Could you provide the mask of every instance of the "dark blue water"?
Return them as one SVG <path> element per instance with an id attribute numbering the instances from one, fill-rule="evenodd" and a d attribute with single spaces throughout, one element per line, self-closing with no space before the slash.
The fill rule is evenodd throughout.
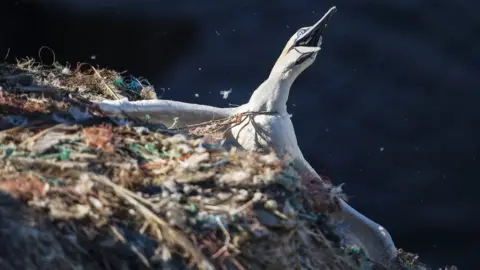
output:
<path id="1" fill-rule="evenodd" d="M 0 7 L 0 55 L 11 47 L 9 58 L 37 55 L 37 49 L 46 44 L 53 48 L 59 61 L 86 61 L 147 77 L 158 89 L 165 88 L 163 98 L 221 106 L 245 103 L 250 94 L 265 78 L 287 39 L 300 27 L 314 23 L 334 3 L 339 9 L 330 23 L 322 50 L 315 64 L 300 77 L 293 87 L 289 104 L 300 145 L 306 157 L 317 170 L 331 177 L 335 183 L 347 183 L 345 189 L 357 209 L 387 227 L 399 247 L 419 253 L 422 260 L 435 267 L 456 263 L 462 269 L 480 269 L 479 245 L 480 233 L 480 197 L 478 193 L 480 174 L 480 82 L 477 78 L 480 71 L 480 4 L 460 0 L 454 1 L 387 0 L 381 1 L 273 1 L 230 1 L 137 1 L 44 0 L 42 5 L 19 1 Z M 229 99 L 223 100 L 219 91 L 233 89 Z"/>

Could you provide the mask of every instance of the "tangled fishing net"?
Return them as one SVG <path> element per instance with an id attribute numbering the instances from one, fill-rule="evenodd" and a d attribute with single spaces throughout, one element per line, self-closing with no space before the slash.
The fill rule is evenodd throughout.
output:
<path id="1" fill-rule="evenodd" d="M 362 269 L 366 261 L 361 250 L 342 247 L 328 222 L 328 213 L 315 211 L 315 201 L 299 186 L 299 178 L 287 162 L 279 159 L 271 152 L 252 153 L 233 148 L 225 149 L 215 141 L 205 139 L 199 129 L 184 133 L 148 123 L 148 119 L 117 119 L 106 117 L 92 101 L 125 97 L 131 99 L 157 99 L 154 88 L 144 81 L 107 70 L 80 64 L 74 69 L 56 64 L 47 68 L 27 59 L 15 65 L 0 65 L 0 239 L 3 244 L 0 253 L 0 269 L 333 269 Z M 402 251 L 394 267 L 409 266 L 418 270 L 417 257 Z"/>

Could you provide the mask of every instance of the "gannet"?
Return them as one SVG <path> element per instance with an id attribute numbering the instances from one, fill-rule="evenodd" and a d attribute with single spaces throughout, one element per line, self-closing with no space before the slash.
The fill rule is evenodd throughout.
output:
<path id="1" fill-rule="evenodd" d="M 210 106 L 167 100 L 147 100 L 131 102 L 127 100 L 107 100 L 97 103 L 104 112 L 111 115 L 120 116 L 126 114 L 130 116 L 141 117 L 149 116 L 149 121 L 170 125 L 175 118 L 177 126 L 196 124 L 211 120 L 229 117 L 248 112 L 262 112 L 252 116 L 244 123 L 232 126 L 227 133 L 228 141 L 251 151 L 267 148 L 273 149 L 279 157 L 288 157 L 292 159 L 294 167 L 304 179 L 322 179 L 304 157 L 298 145 L 291 117 L 287 111 L 287 102 L 291 86 L 297 77 L 307 68 L 313 64 L 321 47 L 323 39 L 323 33 L 329 19 L 336 12 L 336 7 L 331 7 L 321 19 L 312 26 L 300 28 L 289 40 L 275 63 L 269 76 L 253 93 L 248 103 L 234 108 L 219 108 Z M 346 203 L 343 199 L 336 197 L 340 210 L 332 215 L 337 222 L 343 224 L 337 232 L 351 243 L 363 248 L 368 258 L 376 263 L 385 263 L 397 256 L 397 250 L 390 235 L 386 229 L 363 215 Z"/>

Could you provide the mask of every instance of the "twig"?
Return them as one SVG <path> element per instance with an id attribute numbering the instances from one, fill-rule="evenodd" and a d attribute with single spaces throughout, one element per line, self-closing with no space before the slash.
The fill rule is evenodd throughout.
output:
<path id="1" fill-rule="evenodd" d="M 137 255 L 142 262 L 143 263 L 144 263 L 146 267 L 150 268 L 151 267 L 150 264 L 147 259 L 135 246 L 131 245 L 130 246 L 131 250 Z M 110 229 L 113 233 L 122 243 L 127 244 L 128 242 L 118 231 L 115 227 L 111 226 L 110 225 Z"/>
<path id="2" fill-rule="evenodd" d="M 111 187 L 117 195 L 121 197 L 127 201 L 135 207 L 139 213 L 140 213 L 148 220 L 150 220 L 158 224 L 160 227 L 164 236 L 169 236 L 171 242 L 175 243 L 183 248 L 187 252 L 188 252 L 197 263 L 208 269 L 214 269 L 210 262 L 206 259 L 204 255 L 200 252 L 197 249 L 190 241 L 186 236 L 174 229 L 169 226 L 168 223 L 160 218 L 149 209 L 134 198 L 128 194 L 131 192 L 120 186 L 112 182 L 104 176 L 96 175 L 97 174 L 89 174 L 90 178 L 104 185 Z"/>
<path id="3" fill-rule="evenodd" d="M 230 262 L 239 270 L 246 270 L 246 268 L 237 260 L 233 257 L 228 259 L 230 260 Z"/>
<path id="4" fill-rule="evenodd" d="M 6 61 L 8 57 L 10 52 L 10 47 L 9 49 L 8 47 L 7 52 L 4 58 L 4 61 Z"/>
<path id="5" fill-rule="evenodd" d="M 27 146 L 29 149 L 30 147 L 30 145 L 36 140 L 47 133 L 56 129 L 62 126 L 66 126 L 63 124 L 59 124 L 45 129 L 34 135 L 35 136 L 30 137 L 24 141 L 18 146 L 23 147 Z"/>
<path id="6" fill-rule="evenodd" d="M 173 129 L 177 124 L 179 119 L 180 118 L 176 117 L 175 116 L 174 121 L 170 127 L 167 128 L 169 129 Z"/>
<path id="7" fill-rule="evenodd" d="M 120 98 L 111 88 L 105 81 L 98 72 L 92 65 L 91 67 L 95 74 L 101 81 L 104 85 L 117 100 L 121 99 Z"/>
<path id="8" fill-rule="evenodd" d="M 144 223 L 140 229 L 139 232 L 140 234 L 144 234 L 146 230 L 150 225 L 149 222 L 144 222 Z"/>
<path id="9" fill-rule="evenodd" d="M 179 128 L 180 130 L 191 129 L 193 128 L 205 126 L 214 123 L 219 123 L 219 122 L 231 119 L 231 117 L 225 117 L 215 120 L 211 120 L 204 122 L 196 124 L 188 125 L 184 126 L 186 127 Z M 226 123 L 221 123 L 224 124 Z M 226 124 L 228 124 L 227 122 Z"/>
<path id="10" fill-rule="evenodd" d="M 23 130 L 26 127 L 24 126 L 18 126 L 8 129 L 2 130 L 0 131 L 0 135 L 3 134 L 9 134 Z"/>
<path id="11" fill-rule="evenodd" d="M 234 125 L 230 125 L 223 133 L 225 135 L 228 131 L 237 126 L 243 123 L 246 119 L 251 117 L 252 116 L 242 114 L 238 114 L 234 116 L 235 119 L 233 121 Z M 245 118 L 242 117 L 245 116 Z"/>
<path id="12" fill-rule="evenodd" d="M 253 198 L 247 202 L 236 209 L 229 211 L 229 215 L 231 215 L 232 216 L 240 213 L 247 209 L 248 207 L 252 206 L 255 201 L 256 198 Z"/>
<path id="13" fill-rule="evenodd" d="M 189 129 L 197 127 L 199 127 L 211 124 L 216 122 L 217 123 L 227 120 L 231 120 L 227 123 L 221 123 L 224 124 L 229 124 L 232 122 L 236 122 L 237 120 L 238 115 L 244 116 L 263 115 L 272 115 L 276 113 L 264 111 L 259 111 L 261 112 L 243 112 L 236 115 L 231 116 L 222 118 L 215 120 L 211 120 L 197 124 L 187 125 L 186 126 L 181 128 L 182 129 Z"/>
<path id="14" fill-rule="evenodd" d="M 214 259 L 220 256 L 221 256 L 226 250 L 227 252 L 229 247 L 235 250 L 236 253 L 240 253 L 240 252 L 235 246 L 230 243 L 231 239 L 231 237 L 228 231 L 225 227 L 225 226 L 218 216 L 215 219 L 217 223 L 220 227 L 225 236 L 224 246 L 218 250 L 215 254 L 212 255 L 213 260 Z"/>

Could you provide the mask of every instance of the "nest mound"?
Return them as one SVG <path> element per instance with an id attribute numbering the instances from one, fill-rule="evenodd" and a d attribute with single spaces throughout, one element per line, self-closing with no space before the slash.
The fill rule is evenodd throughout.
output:
<path id="1" fill-rule="evenodd" d="M 234 149 L 225 149 L 214 142 L 169 130 L 163 126 L 149 124 L 147 119 L 115 119 L 104 116 L 92 100 L 112 99 L 127 96 L 130 100 L 156 98 L 154 89 L 144 81 L 112 71 L 78 65 L 74 71 L 59 65 L 43 67 L 28 59 L 13 65 L 0 65 L 0 191 L 0 237 L 4 245 L 0 252 L 1 269 L 327 269 L 361 269 L 367 263 L 360 250 L 342 247 L 332 228 L 328 224 L 328 214 L 315 212 L 314 201 L 299 185 L 299 178 L 287 162 L 280 160 L 272 153 L 252 153 Z M 403 252 L 392 268 L 417 265 L 417 257 Z"/>

